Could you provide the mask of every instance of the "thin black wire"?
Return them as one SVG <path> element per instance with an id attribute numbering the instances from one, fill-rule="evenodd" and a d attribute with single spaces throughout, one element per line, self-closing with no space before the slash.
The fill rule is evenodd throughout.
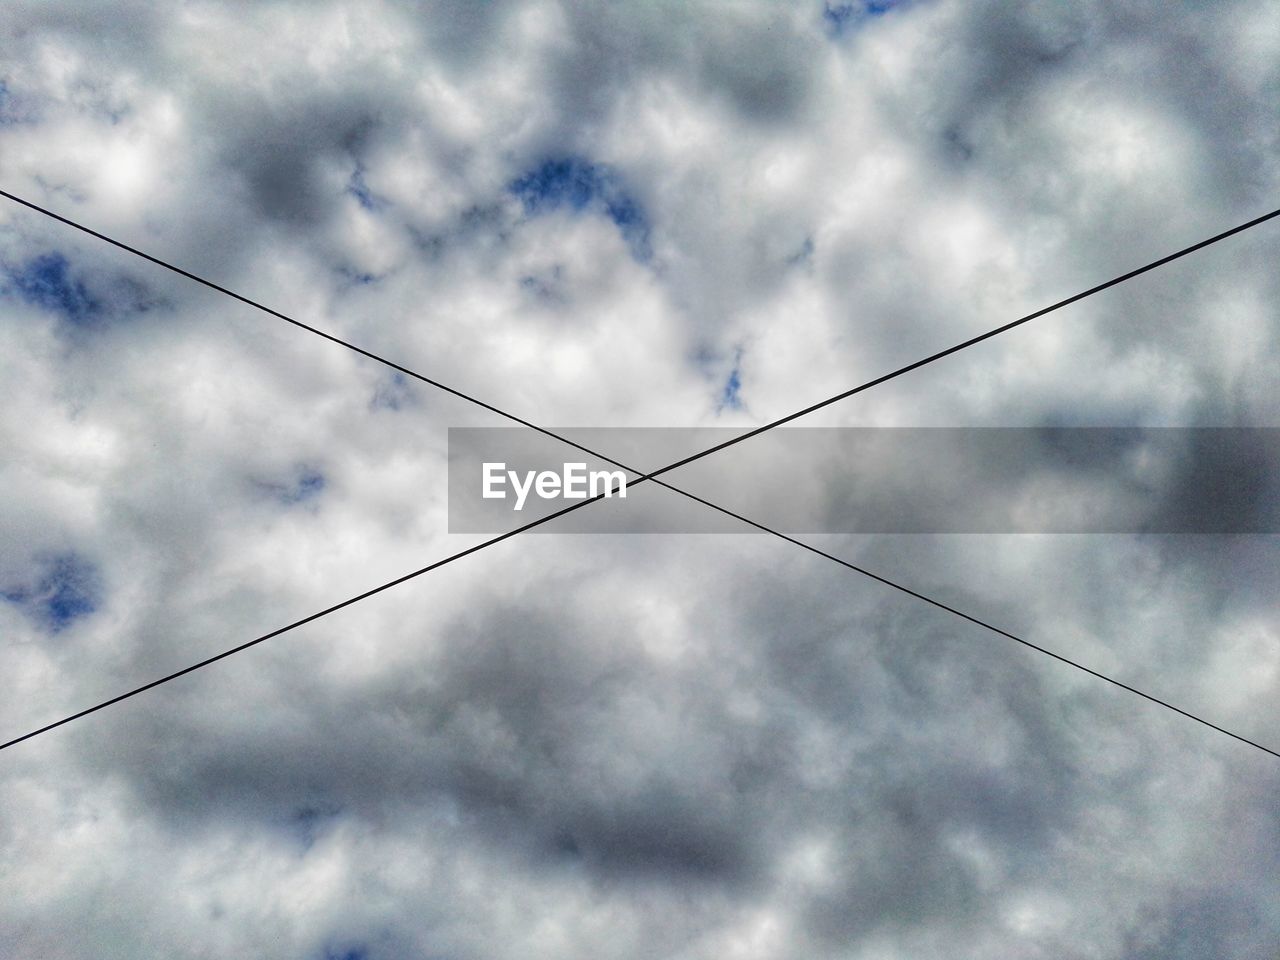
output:
<path id="1" fill-rule="evenodd" d="M 1279 758 L 1279 752 L 1233 732 L 1136 688 L 1002 629 L 994 625 L 836 556 L 817 547 L 690 493 L 674 488 L 658 479 L 658 484 L 764 532 L 784 540 L 869 578 L 993 632 L 1170 710 L 1234 739 Z"/>
<path id="2" fill-rule="evenodd" d="M 641 475 L 643 479 L 651 479 L 903 375 L 1169 263 L 1280 216 L 1277 209 L 1041 309 L 793 413 L 763 425 L 650 473 Z M 1 189 L 1 196 L 261 311 L 478 406 L 598 458 L 618 466 L 622 465 L 549 430 L 305 323 L 261 303 Z"/>
<path id="3" fill-rule="evenodd" d="M 361 354 L 629 472 L 641 475 L 631 486 L 653 479 L 658 485 L 932 605 L 1110 683 L 1251 746 L 1280 758 L 1277 752 L 1128 685 L 913 590 L 656 478 L 661 474 L 682 466 L 992 337 L 1120 283 L 1280 215 L 1280 209 L 1236 227 L 997 328 L 852 389 L 647 474 L 605 456 L 549 430 L 333 336 L 228 289 L 2 190 L 3 196 L 269 314 Z M 448 557 L 281 628 L 0 745 L 1 750 L 194 671 L 475 552 L 603 498 L 603 494 L 575 504 Z"/>
<path id="4" fill-rule="evenodd" d="M 480 543 L 289 624 L 191 665 L 1 744 L 0 750 L 5 749 L 200 669 L 275 637 L 323 617 L 377 594 L 564 515 L 610 495 L 602 493 Z"/>
<path id="5" fill-rule="evenodd" d="M 763 425 L 664 468 L 657 473 L 665 472 L 695 461 L 733 445 L 891 380 L 1086 298 L 1275 218 L 1280 215 L 1280 208 L 1242 224 L 1041 309 L 855 387 Z"/>
<path id="6" fill-rule="evenodd" d="M 205 278 L 92 229 L 6 191 L 0 190 L 1 196 L 143 259 L 274 317 L 443 391 L 599 458 L 604 459 L 573 442 L 537 425 L 374 353 L 294 318 Z"/>

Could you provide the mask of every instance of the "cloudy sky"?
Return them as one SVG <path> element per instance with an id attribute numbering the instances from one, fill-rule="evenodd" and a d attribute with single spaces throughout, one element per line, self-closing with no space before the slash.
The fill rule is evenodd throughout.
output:
<path id="1" fill-rule="evenodd" d="M 518 536 L 133 699 L 0 752 L 0 955 L 17 960 L 257 957 L 308 960 L 1136 958 L 1271 957 L 1280 937 L 1280 760 L 783 542 L 765 536 L 580 534 Z M 390 0 L 168 3 L 8 0 L 0 17 L 0 187 L 518 415 L 550 427 L 753 427 L 1280 207 L 1280 9 L 1264 0 L 647 2 Z M 8 740 L 484 540 L 447 531 L 448 428 L 505 425 L 498 417 L 3 199 L 0 206 L 0 740 Z M 810 542 L 1275 749 L 1280 749 L 1280 544 L 1273 535 L 831 535 Z M 879 427 L 1280 427 L 1280 219 L 813 415 L 804 425 Z M 1184 487 L 1183 515 L 1208 515 L 1261 495 L 1248 483 Z M 806 494 L 838 501 L 859 488 L 855 469 L 796 481 Z"/>

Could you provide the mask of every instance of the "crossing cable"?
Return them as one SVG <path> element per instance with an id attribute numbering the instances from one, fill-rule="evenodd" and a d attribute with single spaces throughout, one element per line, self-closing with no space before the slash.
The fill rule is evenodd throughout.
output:
<path id="1" fill-rule="evenodd" d="M 779 538 L 1096 677 L 1278 758 L 1280 753 L 1183 710 L 1167 702 L 952 607 L 703 498 L 656 479 L 660 475 L 961 350 L 1189 254 L 1280 215 L 1280 209 L 1219 234 L 1042 309 L 904 367 L 647 474 L 539 426 L 283 314 L 221 286 L 0 189 L 4 197 L 322 337 L 602 460 L 641 476 L 629 485 L 633 486 L 651 479 L 662 487 Z M 602 499 L 608 494 L 599 494 L 521 526 L 271 632 L 0 745 L 2 750 L 180 677 L 402 583 Z"/>
<path id="2" fill-rule="evenodd" d="M 649 480 L 901 376 L 1165 265 L 1280 216 L 1280 208 L 1272 211 L 1040 309 L 790 414 L 767 423 L 642 476 L 641 480 Z M 617 466 L 622 465 L 556 433 L 299 320 L 225 287 L 6 191 L 0 188 L 0 196 L 12 201 L 274 317 L 514 422 Z"/>

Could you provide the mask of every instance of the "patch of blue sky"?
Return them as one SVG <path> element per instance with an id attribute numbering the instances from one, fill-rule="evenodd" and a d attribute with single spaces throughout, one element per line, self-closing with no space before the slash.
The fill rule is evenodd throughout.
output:
<path id="1" fill-rule="evenodd" d="M 651 259 L 650 223 L 641 205 L 627 190 L 620 177 L 610 168 L 577 156 L 549 158 L 511 182 L 507 189 L 522 202 L 526 215 L 533 216 L 563 208 L 575 212 L 592 212 L 604 215 L 616 225 L 629 246 L 634 257 L 643 262 Z"/>
<path id="2" fill-rule="evenodd" d="M 336 268 L 336 272 L 344 282 L 343 286 L 347 288 L 372 285 L 382 278 L 372 273 L 360 271 L 353 267 L 344 265 Z"/>
<path id="3" fill-rule="evenodd" d="M 34 121 L 35 115 L 29 104 L 23 102 L 23 98 L 15 94 L 7 81 L 0 79 L 0 126 L 17 124 Z"/>
<path id="4" fill-rule="evenodd" d="M 327 481 L 323 473 L 311 466 L 303 464 L 294 467 L 294 476 L 291 482 L 254 481 L 257 487 L 285 506 L 292 506 L 313 501 L 323 492 L 327 485 Z"/>
<path id="5" fill-rule="evenodd" d="M 305 852 L 311 848 L 319 836 L 341 812 L 341 808 L 337 805 L 326 803 L 322 804 L 307 804 L 295 809 L 290 818 L 290 827 L 301 843 Z"/>
<path id="6" fill-rule="evenodd" d="M 373 193 L 365 179 L 365 168 L 358 163 L 349 180 L 346 189 L 349 194 L 353 196 L 363 209 L 373 212 L 380 209 L 386 205 L 387 201 Z"/>
<path id="7" fill-rule="evenodd" d="M 741 371 L 741 363 L 742 353 L 740 349 L 736 354 L 733 367 L 722 385 L 717 407 L 717 414 L 726 410 L 742 410 L 744 406 L 741 397 L 742 382 Z"/>
<path id="8" fill-rule="evenodd" d="M 416 401 L 416 395 L 408 378 L 402 373 L 398 371 L 392 371 L 389 376 L 383 378 L 376 384 L 371 402 L 372 408 L 398 411 Z"/>
<path id="9" fill-rule="evenodd" d="M 367 948 L 362 946 L 326 947 L 318 960 L 369 960 L 370 954 Z"/>
<path id="10" fill-rule="evenodd" d="M 563 291 L 565 276 L 565 272 L 562 264 L 555 264 L 549 269 L 539 273 L 522 276 L 519 280 L 521 288 L 539 300 L 548 301 L 558 301 L 563 299 Z"/>
<path id="11" fill-rule="evenodd" d="M 796 253 L 789 257 L 787 261 L 789 265 L 796 265 L 803 264 L 811 260 L 815 249 L 815 245 L 812 237 L 806 237 L 800 248 Z"/>
<path id="12" fill-rule="evenodd" d="M 287 503 L 299 503 L 314 499 L 325 489 L 327 481 L 323 474 L 312 467 L 306 466 L 299 469 L 297 478 L 293 486 L 285 488 L 281 498 Z"/>
<path id="13" fill-rule="evenodd" d="M 828 1 L 824 3 L 823 18 L 830 32 L 834 35 L 839 35 L 859 21 L 871 17 L 882 16 L 901 4 L 902 0 L 854 0 L 850 2 L 832 3 Z"/>
<path id="14" fill-rule="evenodd" d="M 75 326 L 91 326 L 104 314 L 101 302 L 91 294 L 83 282 L 74 276 L 70 264 L 64 254 L 54 251 L 37 256 L 20 267 L 7 269 L 7 291 L 14 293 L 29 304 L 58 314 Z"/>
<path id="15" fill-rule="evenodd" d="M 30 582 L 0 590 L 0 598 L 19 607 L 50 633 L 56 634 L 95 612 L 102 602 L 102 580 L 97 565 L 78 553 L 67 551 L 40 558 Z"/>

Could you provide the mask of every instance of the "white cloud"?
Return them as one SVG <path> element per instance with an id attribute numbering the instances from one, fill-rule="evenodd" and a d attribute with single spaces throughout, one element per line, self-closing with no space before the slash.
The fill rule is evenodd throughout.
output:
<path id="1" fill-rule="evenodd" d="M 758 537 L 528 535 L 386 592 L 181 680 L 0 753 L 0 953 L 16 958 L 485 956 L 490 957 L 1255 957 L 1278 936 L 1273 758 L 784 544 Z M 0 31 L 0 186 L 537 423 L 554 426 L 757 424 L 823 398 L 1266 211 L 1276 197 L 1276 13 L 1263 3 L 1004 6 L 921 0 L 830 28 L 820 5 L 503 3 L 89 4 L 14 2 Z M 5 739 L 304 616 L 476 542 L 446 533 L 447 427 L 502 424 L 485 412 L 6 202 L 0 209 L 0 658 Z M 1267 744 L 1277 745 L 1273 537 L 821 537 L 837 553 Z M 1275 425 L 1276 227 L 1273 223 L 823 412 L 814 425 Z M 511 187 L 524 176 L 544 178 L 541 207 Z M 721 401 L 736 368 L 741 409 Z"/>

